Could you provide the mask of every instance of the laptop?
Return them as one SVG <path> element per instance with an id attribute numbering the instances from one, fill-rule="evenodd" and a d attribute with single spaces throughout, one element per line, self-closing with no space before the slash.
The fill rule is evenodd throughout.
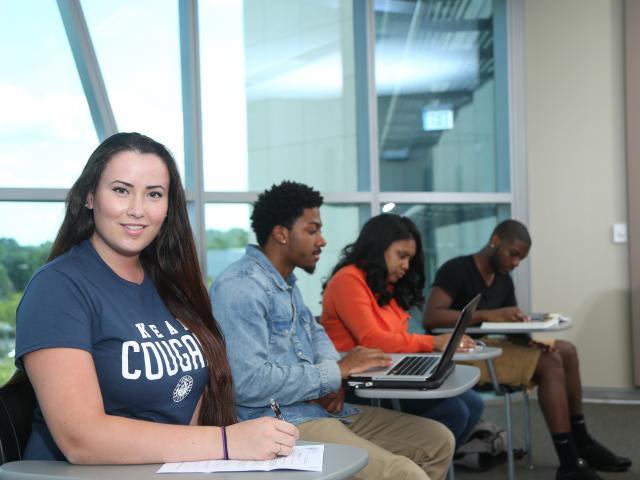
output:
<path id="1" fill-rule="evenodd" d="M 473 316 L 481 297 L 479 293 L 462 310 L 448 343 L 441 355 L 392 354 L 393 365 L 380 369 L 373 369 L 350 375 L 347 383 L 355 388 L 382 388 L 405 389 L 418 389 L 425 390 L 438 388 L 447 378 L 455 368 L 453 358 L 461 339 Z"/>

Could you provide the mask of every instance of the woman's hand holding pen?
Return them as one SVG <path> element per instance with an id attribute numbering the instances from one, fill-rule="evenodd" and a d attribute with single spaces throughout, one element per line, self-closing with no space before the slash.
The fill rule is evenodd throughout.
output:
<path id="1" fill-rule="evenodd" d="M 278 456 L 287 456 L 291 453 L 296 441 L 299 437 L 299 431 L 295 426 L 287 422 L 271 417 L 263 417 L 238 423 L 226 427 L 228 451 L 230 459 L 249 460 L 263 460 L 272 459 Z"/>

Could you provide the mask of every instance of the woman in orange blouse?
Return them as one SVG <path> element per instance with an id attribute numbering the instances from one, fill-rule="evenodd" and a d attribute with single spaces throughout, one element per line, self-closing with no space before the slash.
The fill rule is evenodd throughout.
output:
<path id="1" fill-rule="evenodd" d="M 423 291 L 425 282 L 421 237 L 414 223 L 408 218 L 390 214 L 382 214 L 370 219 L 363 227 L 356 241 L 344 248 L 341 259 L 333 270 L 332 275 L 325 285 L 321 322 L 338 351 L 346 352 L 359 345 L 370 348 L 378 348 L 390 353 L 406 353 L 442 351 L 446 345 L 450 334 L 434 336 L 408 333 L 409 308 L 423 305 L 424 299 Z M 483 410 L 483 402 L 479 395 L 471 389 L 459 396 L 435 400 L 401 400 L 402 410 L 442 422 L 454 433 L 458 447 L 462 445 L 479 419 Z M 465 335 L 461 348 L 473 348 L 474 341 Z"/>

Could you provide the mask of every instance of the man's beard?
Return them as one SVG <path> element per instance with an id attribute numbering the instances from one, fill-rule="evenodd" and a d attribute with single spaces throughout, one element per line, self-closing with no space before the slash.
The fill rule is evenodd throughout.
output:
<path id="1" fill-rule="evenodd" d="M 301 267 L 300 268 L 309 274 L 313 274 L 315 271 L 316 267 L 315 263 L 314 265 Z"/>

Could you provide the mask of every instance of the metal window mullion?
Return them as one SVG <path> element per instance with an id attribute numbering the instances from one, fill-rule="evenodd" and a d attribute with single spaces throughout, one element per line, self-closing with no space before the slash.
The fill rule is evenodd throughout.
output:
<path id="1" fill-rule="evenodd" d="M 509 62 L 508 53 L 508 25 L 506 0 L 494 0 L 493 5 L 492 25 L 493 31 L 494 85 L 494 120 L 495 142 L 496 172 L 496 191 L 510 191 L 512 186 L 509 149 L 510 145 L 509 130 L 509 107 L 508 68 Z"/>
<path id="2" fill-rule="evenodd" d="M 260 192 L 204 192 L 204 202 L 233 203 L 253 203 Z M 358 203 L 370 203 L 372 196 L 370 192 L 322 192 L 323 197 L 326 204 L 337 203 L 353 204 Z"/>
<path id="3" fill-rule="evenodd" d="M 368 8 L 368 3 L 355 1 L 353 5 L 353 46 L 354 68 L 356 126 L 357 186 L 358 191 L 370 191 L 372 187 L 370 184 L 371 180 L 370 169 L 370 141 L 369 106 L 370 102 L 368 73 L 369 69 L 369 47 L 367 42 Z"/>
<path id="4" fill-rule="evenodd" d="M 204 212 L 203 148 L 202 135 L 201 93 L 199 51 L 198 7 L 197 0 L 181 0 L 179 4 L 180 39 L 182 91 L 185 171 L 185 187 L 189 193 L 188 198 L 189 212 L 201 269 L 205 279 L 207 275 L 206 248 L 206 230 Z"/>
<path id="5" fill-rule="evenodd" d="M 84 91 L 95 128 L 100 142 L 118 131 L 117 127 L 97 58 L 79 0 L 58 0 L 57 3 L 78 72 Z"/>
<path id="6" fill-rule="evenodd" d="M 509 132 L 511 184 L 513 195 L 512 212 L 511 216 L 529 226 L 528 189 L 528 162 L 526 151 L 525 73 L 524 58 L 524 0 L 512 0 L 507 2 L 507 12 L 506 16 L 507 30 L 507 51 L 509 106 Z M 532 311 L 531 284 L 531 261 L 526 261 L 513 272 L 519 306 L 525 311 Z"/>
<path id="7" fill-rule="evenodd" d="M 65 201 L 68 189 L 56 188 L 0 188 L 0 201 L 23 202 L 56 202 Z"/>
<path id="8" fill-rule="evenodd" d="M 366 0 L 366 29 L 367 61 L 368 120 L 369 126 L 369 147 L 371 202 L 371 217 L 380 213 L 380 184 L 379 161 L 378 124 L 377 93 L 375 79 L 375 43 L 376 39 L 374 1 L 372 0 Z"/>
<path id="9" fill-rule="evenodd" d="M 379 201 L 382 203 L 394 202 L 395 203 L 430 204 L 510 204 L 512 201 L 512 193 L 492 193 L 470 192 L 383 192 L 379 194 Z"/>
<path id="10" fill-rule="evenodd" d="M 376 195 L 380 202 L 410 203 L 423 204 L 435 203 L 440 204 L 465 204 L 474 203 L 511 204 L 514 196 L 508 192 L 385 192 L 381 192 Z M 374 196 L 373 192 L 322 192 L 326 204 L 354 204 L 371 203 Z M 204 193 L 204 201 L 215 203 L 251 203 L 255 201 L 259 192 L 214 192 L 210 191 Z M 193 192 L 188 192 L 189 198 L 193 197 Z"/>

